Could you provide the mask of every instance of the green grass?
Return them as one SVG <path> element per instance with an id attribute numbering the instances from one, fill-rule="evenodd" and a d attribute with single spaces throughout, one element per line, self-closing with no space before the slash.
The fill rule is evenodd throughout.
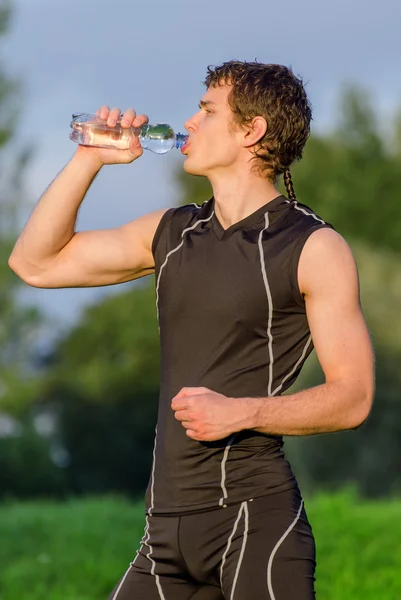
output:
<path id="1" fill-rule="evenodd" d="M 141 504 L 134 505 L 123 499 L 107 498 L 76 500 L 65 503 L 37 502 L 4 504 L 0 506 L 0 600 L 105 600 L 135 554 L 144 526 L 143 508 Z M 317 600 L 401 600 L 401 500 L 375 501 L 361 501 L 351 492 L 333 495 L 320 495 L 306 503 L 307 511 L 312 523 L 318 547 Z"/>
<path id="2" fill-rule="evenodd" d="M 138 543 L 143 534 L 143 507 L 139 505 L 134 506 L 123 500 L 113 499 L 87 499 L 58 504 L 49 502 L 3 505 L 0 509 L 0 588 L 0 600 L 103 600 L 107 598 L 119 578 L 124 572 L 135 554 Z"/>
<path id="3" fill-rule="evenodd" d="M 381 501 L 359 501 L 356 495 L 349 492 L 333 496 L 320 495 L 306 505 L 316 538 L 318 567 L 317 574 L 317 600 L 401 600 L 401 499 Z"/>

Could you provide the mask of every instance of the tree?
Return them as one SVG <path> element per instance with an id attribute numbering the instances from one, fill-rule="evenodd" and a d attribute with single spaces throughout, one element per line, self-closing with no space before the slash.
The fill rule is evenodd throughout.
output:
<path id="1" fill-rule="evenodd" d="M 38 332 L 41 320 L 38 311 L 19 302 L 19 293 L 21 289 L 21 282 L 8 267 L 8 258 L 16 238 L 22 205 L 22 193 L 24 169 L 30 156 L 30 150 L 19 151 L 10 147 L 14 131 L 14 125 L 20 98 L 20 84 L 14 80 L 0 67 L 0 155 L 1 159 L 0 170 L 0 408 L 15 412 L 31 402 L 34 395 L 30 393 L 34 385 L 30 378 L 30 361 L 32 354 L 32 345 Z M 11 16 L 11 2 L 4 0 L 0 3 L 0 35 L 4 35 L 8 28 Z"/>
<path id="2" fill-rule="evenodd" d="M 23 185 L 25 167 L 30 156 L 30 150 L 13 147 L 12 140 L 21 97 L 20 83 L 11 78 L 0 64 L 0 274 L 0 491 L 1 495 L 29 495 L 41 492 L 60 490 L 61 482 L 60 472 L 51 459 L 48 439 L 39 436 L 35 428 L 34 414 L 32 407 L 37 398 L 40 382 L 35 375 L 32 361 L 35 343 L 41 323 L 40 312 L 20 302 L 21 282 L 8 267 L 8 258 L 18 233 L 22 207 Z M 11 2 L 3 0 L 0 4 L 0 37 L 7 31 L 12 13 Z"/>
<path id="3" fill-rule="evenodd" d="M 80 322 L 61 340 L 50 360 L 49 372 L 45 379 L 42 395 L 43 402 L 55 417 L 59 425 L 57 439 L 69 456 L 65 470 L 69 489 L 75 493 L 115 491 L 137 494 L 142 493 L 150 473 L 154 432 L 157 413 L 159 381 L 159 347 L 156 316 L 154 285 L 147 283 L 106 299 L 86 310 Z"/>
<path id="4" fill-rule="evenodd" d="M 304 158 L 294 169 L 295 190 L 300 200 L 309 205 L 331 223 L 348 239 L 365 242 L 379 249 L 401 252 L 401 204 L 399 200 L 399 191 L 401 187 L 401 116 L 394 119 L 391 136 L 386 135 L 373 108 L 369 93 L 363 90 L 352 88 L 345 90 L 342 98 L 339 124 L 330 135 L 313 135 L 307 144 Z"/>

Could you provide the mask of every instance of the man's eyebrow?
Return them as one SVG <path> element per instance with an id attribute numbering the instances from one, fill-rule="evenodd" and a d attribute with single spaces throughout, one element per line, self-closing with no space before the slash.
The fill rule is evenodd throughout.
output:
<path id="1" fill-rule="evenodd" d="M 199 108 L 207 107 L 209 105 L 215 105 L 216 103 L 212 101 L 207 101 L 201 100 L 199 103 Z"/>

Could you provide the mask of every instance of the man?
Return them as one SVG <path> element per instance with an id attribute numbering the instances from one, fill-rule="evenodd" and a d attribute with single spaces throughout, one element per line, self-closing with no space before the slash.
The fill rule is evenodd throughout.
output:
<path id="1" fill-rule="evenodd" d="M 116 230 L 74 233 L 77 211 L 91 183 L 103 164 L 130 163 L 143 153 L 136 138 L 127 151 L 82 147 L 45 192 L 17 242 L 9 264 L 28 284 L 39 287 L 99 286 L 119 283 L 155 273 L 162 360 L 160 403 L 153 464 L 147 495 L 146 529 L 140 550 L 110 597 L 114 600 L 190 600 L 246 599 L 303 600 L 314 598 L 315 547 L 299 489 L 282 450 L 282 435 L 307 435 L 356 428 L 368 417 L 373 398 L 373 362 L 371 344 L 360 306 L 357 271 L 348 245 L 328 224 L 295 199 L 289 168 L 301 155 L 310 130 L 311 110 L 301 81 L 285 66 L 231 61 L 208 71 L 206 90 L 196 114 L 185 123 L 190 138 L 183 150 L 186 172 L 209 177 L 214 197 L 203 204 L 150 213 Z M 312 339 L 325 375 L 325 384 L 298 393 L 281 396 L 295 380 L 312 347 Z M 130 109 L 122 115 L 122 126 L 142 126 L 148 119 Z M 114 127 L 121 111 L 103 106 L 98 114 Z M 289 198 L 279 194 L 275 186 L 279 176 L 283 173 Z"/>

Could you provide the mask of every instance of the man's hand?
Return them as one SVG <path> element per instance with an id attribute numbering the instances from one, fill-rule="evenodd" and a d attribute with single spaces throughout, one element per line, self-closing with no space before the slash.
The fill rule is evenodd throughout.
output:
<path id="1" fill-rule="evenodd" d="M 187 436 L 198 441 L 214 441 L 223 439 L 238 431 L 246 428 L 246 416 L 241 398 L 230 398 L 204 387 L 187 388 L 182 388 L 172 401 L 172 408 L 175 413 L 175 418 L 185 427 Z"/>
<path id="2" fill-rule="evenodd" d="M 128 164 L 140 157 L 143 153 L 143 149 L 137 136 L 133 136 L 129 148 L 125 150 L 92 146 L 78 146 L 76 154 L 81 159 L 88 159 L 95 164 L 98 170 L 104 165 L 111 164 Z M 148 116 L 143 114 L 137 115 L 135 110 L 131 108 L 126 110 L 122 115 L 119 108 L 110 109 L 107 105 L 103 105 L 96 113 L 100 118 L 104 120 L 112 130 L 120 120 L 122 129 L 136 128 L 140 128 L 149 121 Z M 107 133 L 105 133 L 105 140 L 107 141 Z"/>

